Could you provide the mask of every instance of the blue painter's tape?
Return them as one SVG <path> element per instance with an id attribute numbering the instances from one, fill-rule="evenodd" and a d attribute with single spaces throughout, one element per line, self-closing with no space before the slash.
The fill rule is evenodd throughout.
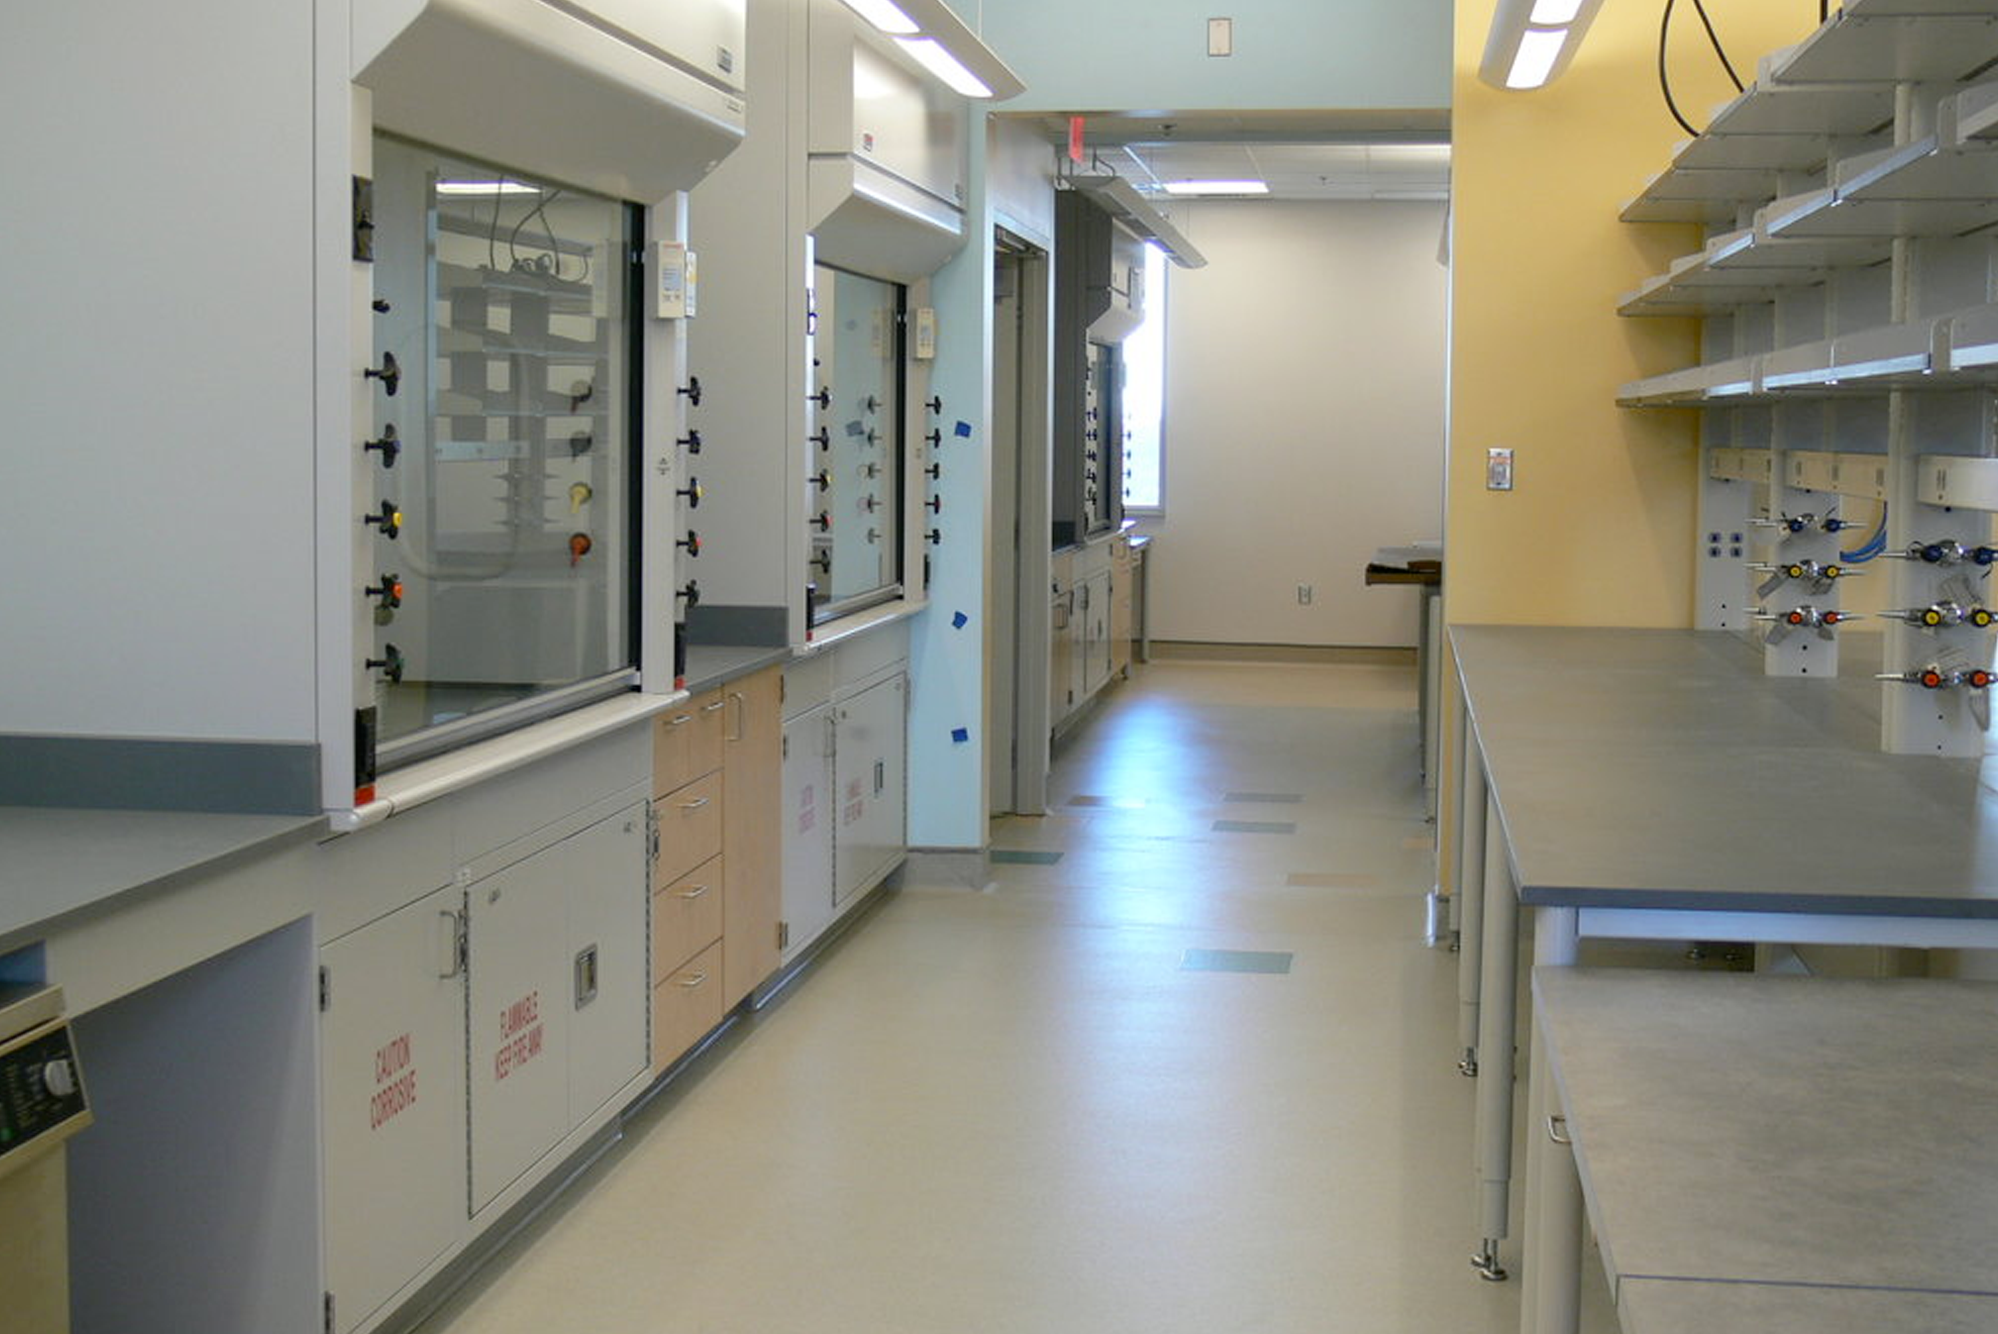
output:
<path id="1" fill-rule="evenodd" d="M 961 630 L 968 624 L 969 620 L 968 616 L 961 611 L 953 613 L 952 624 L 953 628 Z"/>
<path id="2" fill-rule="evenodd" d="M 954 431 L 955 436 L 959 438 L 970 438 L 973 433 L 972 424 L 961 420 L 956 423 Z"/>
<path id="3" fill-rule="evenodd" d="M 864 434 L 866 428 L 861 421 L 855 420 L 845 423 L 844 432 L 848 437 L 857 437 Z"/>
<path id="4" fill-rule="evenodd" d="M 951 734 L 953 742 L 959 744 L 968 743 L 969 739 L 969 729 L 960 727 L 953 729 Z"/>

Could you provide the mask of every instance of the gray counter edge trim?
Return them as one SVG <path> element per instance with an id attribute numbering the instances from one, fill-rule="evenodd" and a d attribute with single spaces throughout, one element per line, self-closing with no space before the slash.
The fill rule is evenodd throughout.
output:
<path id="1" fill-rule="evenodd" d="M 212 741 L 19 734 L 0 734 L 0 803 L 17 806 L 157 810 L 241 814 L 316 815 L 321 812 L 319 747 L 312 743 Z"/>

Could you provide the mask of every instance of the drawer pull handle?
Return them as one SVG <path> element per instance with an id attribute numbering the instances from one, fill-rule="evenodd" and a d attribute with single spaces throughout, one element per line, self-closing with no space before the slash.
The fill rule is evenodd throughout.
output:
<path id="1" fill-rule="evenodd" d="M 725 707 L 726 699 L 718 699 L 702 707 L 701 713 L 714 713 Z"/>
<path id="2" fill-rule="evenodd" d="M 700 809 L 710 804 L 711 798 L 705 796 L 686 802 L 679 803 L 679 808 L 686 812 Z"/>
<path id="3" fill-rule="evenodd" d="M 708 979 L 708 974 L 703 972 L 698 974 L 684 975 L 677 980 L 678 985 L 685 989 L 695 989 L 705 984 Z"/>
<path id="4" fill-rule="evenodd" d="M 709 892 L 710 886 L 705 884 L 697 886 L 693 886 L 686 890 L 681 891 L 678 895 L 681 899 L 690 901 L 702 897 Z"/>
<path id="5" fill-rule="evenodd" d="M 683 714 L 676 716 L 669 720 L 668 725 L 672 727 L 678 727 L 693 721 L 692 715 Z"/>
<path id="6" fill-rule="evenodd" d="M 1567 1132 L 1567 1121 L 1564 1114 L 1552 1114 L 1547 1119 L 1547 1132 L 1551 1141 L 1561 1146 L 1571 1146 L 1573 1142 L 1572 1138 Z"/>

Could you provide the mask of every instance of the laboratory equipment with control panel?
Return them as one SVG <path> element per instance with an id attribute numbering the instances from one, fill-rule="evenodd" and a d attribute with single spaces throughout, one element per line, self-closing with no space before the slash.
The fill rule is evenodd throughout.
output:
<path id="1" fill-rule="evenodd" d="M 0 1238 L 0 1308 L 9 1334 L 68 1334 L 70 1319 L 65 1141 L 90 1124 L 92 1116 L 71 1031 L 64 1017 L 60 987 L 0 986 Z"/>

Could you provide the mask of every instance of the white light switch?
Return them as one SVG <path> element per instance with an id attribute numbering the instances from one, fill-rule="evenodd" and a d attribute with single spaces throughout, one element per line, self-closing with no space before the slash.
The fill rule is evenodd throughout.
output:
<path id="1" fill-rule="evenodd" d="M 1496 491 L 1511 491 L 1514 486 L 1514 452 L 1512 448 L 1488 448 L 1486 489 Z"/>

